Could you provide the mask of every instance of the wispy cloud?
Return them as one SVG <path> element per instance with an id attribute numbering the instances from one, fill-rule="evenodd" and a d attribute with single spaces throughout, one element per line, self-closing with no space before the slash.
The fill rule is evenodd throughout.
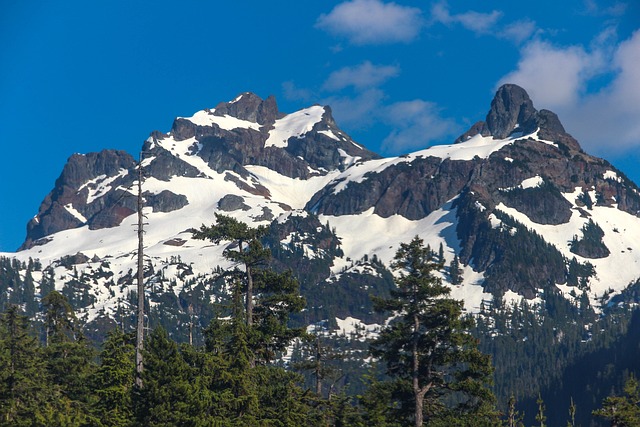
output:
<path id="1" fill-rule="evenodd" d="M 537 108 L 549 108 L 558 113 L 568 131 L 574 135 L 586 149 L 598 154 L 614 154 L 628 149 L 640 147 L 640 55 L 640 29 L 628 39 L 618 44 L 611 34 L 597 36 L 588 48 L 583 46 L 556 46 L 540 41 L 530 43 L 521 50 L 521 58 L 516 69 L 501 79 L 499 83 L 512 82 L 522 86 L 529 92 Z M 590 84 L 600 88 L 597 92 L 587 91 Z"/>
<path id="2" fill-rule="evenodd" d="M 398 66 L 390 65 L 373 65 L 370 61 L 366 61 L 361 64 L 353 67 L 345 67 L 331 73 L 323 85 L 323 90 L 335 91 L 350 87 L 357 89 L 363 89 L 378 86 L 389 79 L 395 77 L 399 74 L 400 70 Z"/>
<path id="3" fill-rule="evenodd" d="M 584 13 L 590 15 L 597 16 L 601 16 L 618 17 L 624 14 L 627 9 L 627 4 L 623 2 L 616 2 L 612 4 L 608 2 L 608 5 L 604 7 L 599 4 L 596 0 L 584 0 Z"/>
<path id="4" fill-rule="evenodd" d="M 352 95 L 333 94 L 322 99 L 321 103 L 331 106 L 335 118 L 339 125 L 354 129 L 361 129 L 369 127 L 376 122 L 380 111 L 383 107 L 386 96 L 383 90 L 376 88 L 370 88 Z"/>
<path id="5" fill-rule="evenodd" d="M 348 131 L 363 130 L 375 125 L 382 125 L 384 130 L 380 137 L 381 147 L 385 154 L 399 154 L 439 143 L 449 136 L 451 141 L 461 129 L 455 121 L 444 116 L 440 107 L 435 103 L 420 99 L 391 102 L 383 88 L 384 83 L 400 75 L 400 68 L 395 65 L 376 65 L 367 60 L 357 65 L 342 68 L 330 73 L 319 91 L 323 96 L 314 95 L 314 91 L 298 87 L 292 82 L 283 82 L 283 91 L 288 98 L 309 102 L 308 97 L 313 96 L 323 104 L 331 106 L 336 121 Z"/>
<path id="6" fill-rule="evenodd" d="M 330 13 L 321 15 L 316 22 L 317 27 L 337 36 L 344 37 L 352 43 L 357 45 L 380 44 L 403 42 L 410 42 L 418 36 L 423 25 L 422 11 L 418 8 L 403 6 L 393 2 L 387 3 L 380 0 L 351 0 L 337 5 Z"/>
<path id="7" fill-rule="evenodd" d="M 535 102 L 551 109 L 574 104 L 578 99 L 588 77 L 592 75 L 598 65 L 594 62 L 595 56 L 588 53 L 582 46 L 557 47 L 547 42 L 541 41 L 534 41 L 523 47 L 520 59 L 516 69 L 502 78 L 498 84 L 515 83 L 527 89 Z"/>
<path id="8" fill-rule="evenodd" d="M 536 22 L 526 18 L 525 19 L 519 20 L 507 25 L 505 28 L 497 33 L 498 37 L 512 41 L 518 45 L 530 38 L 539 31 Z"/>
<path id="9" fill-rule="evenodd" d="M 447 137 L 453 137 L 459 130 L 459 126 L 454 120 L 443 117 L 440 109 L 435 103 L 418 99 L 410 101 L 398 102 L 386 106 L 383 110 L 381 119 L 393 127 L 391 131 L 383 140 L 383 150 L 394 153 L 403 152 L 426 147 Z"/>
<path id="10" fill-rule="evenodd" d="M 484 34 L 490 32 L 495 26 L 502 16 L 502 12 L 496 10 L 486 13 L 471 11 L 458 14 L 451 14 L 448 6 L 446 2 L 441 2 L 433 4 L 431 11 L 432 20 L 440 23 L 446 25 L 460 24 L 465 28 L 479 34 Z"/>
<path id="11" fill-rule="evenodd" d="M 499 24 L 504 15 L 502 11 L 496 10 L 489 12 L 468 11 L 456 14 L 451 13 L 448 3 L 445 0 L 432 4 L 431 11 L 431 23 L 439 23 L 450 27 L 455 25 L 459 25 L 477 35 L 488 35 L 503 39 L 510 40 L 516 44 L 520 44 L 531 37 L 539 31 L 536 22 L 528 18 L 524 18 L 507 24 Z"/>
<path id="12" fill-rule="evenodd" d="M 298 100 L 308 102 L 313 98 L 313 94 L 311 90 L 304 88 L 299 87 L 292 81 L 285 81 L 282 85 L 283 93 L 285 98 L 289 100 Z"/>

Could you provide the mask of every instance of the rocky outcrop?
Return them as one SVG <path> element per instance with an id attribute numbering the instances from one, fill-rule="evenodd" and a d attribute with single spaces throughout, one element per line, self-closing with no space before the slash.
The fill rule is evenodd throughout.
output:
<path id="1" fill-rule="evenodd" d="M 228 115 L 239 119 L 264 125 L 270 125 L 274 123 L 276 119 L 282 118 L 286 115 L 280 112 L 279 113 L 275 97 L 270 96 L 263 100 L 258 96 L 250 92 L 245 92 L 238 96 L 234 101 L 221 103 L 216 106 L 213 114 L 220 116 Z"/>
<path id="2" fill-rule="evenodd" d="M 52 191 L 47 195 L 41 204 L 38 213 L 27 225 L 27 237 L 21 249 L 28 248 L 41 238 L 60 231 L 86 225 L 102 224 L 109 226 L 119 224 L 123 217 L 123 209 L 129 211 L 130 201 L 122 197 L 122 190 L 116 195 L 113 189 L 120 187 L 128 188 L 132 180 L 132 172 L 137 164 L 132 156 L 123 151 L 105 150 L 98 153 L 74 154 L 68 160 Z"/>

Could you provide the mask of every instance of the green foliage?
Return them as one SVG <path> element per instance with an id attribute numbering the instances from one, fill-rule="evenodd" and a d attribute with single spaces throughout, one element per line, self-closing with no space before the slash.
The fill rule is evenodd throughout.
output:
<path id="1" fill-rule="evenodd" d="M 442 417 L 448 418 L 452 416 L 460 418 L 468 414 L 478 414 L 485 411 L 485 405 L 491 406 L 495 399 L 488 387 L 491 381 L 492 369 L 489 357 L 477 351 L 477 342 L 469 332 L 474 323 L 472 319 L 462 316 L 462 302 L 447 297 L 450 291 L 433 273 L 442 268 L 442 264 L 434 262 L 432 252 L 424 247 L 422 239 L 416 236 L 411 242 L 401 244 L 391 266 L 398 272 L 397 289 L 392 290 L 389 299 L 374 298 L 376 309 L 394 312 L 398 314 L 371 344 L 371 354 L 386 362 L 388 375 L 405 384 L 406 389 L 411 390 L 410 406 L 414 408 L 412 421 L 421 426 L 423 416 L 431 422 Z M 405 400 L 400 403 L 401 408 L 409 403 Z M 446 404 L 455 401 L 454 405 Z"/>
<path id="2" fill-rule="evenodd" d="M 571 252 L 586 258 L 605 258 L 611 253 L 602 240 L 604 236 L 604 231 L 591 219 L 590 219 L 581 229 L 583 235 L 581 239 L 575 236 L 570 243 L 571 249 L 570 247 Z"/>
<path id="3" fill-rule="evenodd" d="M 132 334 L 125 335 L 120 329 L 114 329 L 109 334 L 103 345 L 103 349 L 100 355 L 100 364 L 93 374 L 90 383 L 96 398 L 94 405 L 95 414 L 101 426 L 110 427 L 121 427 L 128 426 L 133 418 L 132 392 L 135 376 L 135 366 L 134 362 L 135 352 L 133 343 L 135 339 Z"/>
<path id="4" fill-rule="evenodd" d="M 48 377 L 45 367 L 45 361 L 36 339 L 29 334 L 28 318 L 20 313 L 17 306 L 11 306 L 2 316 L 0 321 L 0 425 L 14 426 L 45 425 L 44 420 L 48 419 L 47 414 L 51 409 L 47 389 Z"/>
<path id="5" fill-rule="evenodd" d="M 604 399 L 601 408 L 593 412 L 593 415 L 610 420 L 612 426 L 625 427 L 636 427 L 640 426 L 640 387 L 637 379 L 632 375 L 625 384 L 624 389 L 624 396 L 610 396 Z"/>
<path id="6" fill-rule="evenodd" d="M 252 367 L 255 363 L 270 363 L 278 352 L 283 351 L 291 340 L 301 335 L 304 330 L 290 328 L 288 324 L 291 314 L 299 312 L 305 307 L 305 301 L 299 294 L 299 286 L 291 271 L 278 273 L 266 267 L 271 255 L 269 249 L 264 248 L 259 239 L 267 233 L 266 227 L 253 228 L 233 218 L 224 215 L 216 214 L 216 224 L 209 227 L 203 225 L 199 230 L 192 230 L 193 238 L 209 240 L 218 244 L 225 239 L 235 243 L 226 248 L 223 253 L 226 258 L 242 266 L 244 271 L 238 269 L 224 274 L 233 289 L 236 300 L 244 299 L 244 313 L 238 304 L 234 304 L 234 320 L 244 319 L 247 327 L 246 338 L 250 351 L 249 362 Z"/>
<path id="7" fill-rule="evenodd" d="M 462 282 L 462 271 L 459 260 L 457 255 L 455 255 L 450 265 L 449 269 L 449 273 L 451 284 L 456 285 L 460 285 Z"/>

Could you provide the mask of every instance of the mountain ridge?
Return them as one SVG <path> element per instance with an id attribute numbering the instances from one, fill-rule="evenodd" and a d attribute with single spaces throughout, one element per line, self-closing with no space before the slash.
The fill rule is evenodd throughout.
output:
<path id="1" fill-rule="evenodd" d="M 303 248 L 302 258 L 322 260 L 322 267 L 302 289 L 324 286 L 344 269 L 355 268 L 354 261 L 375 258 L 387 266 L 398 244 L 419 234 L 434 248 L 443 246 L 443 260 L 448 264 L 456 255 L 463 264 L 463 283 L 452 287 L 453 295 L 464 300 L 471 313 L 494 298 L 524 298 L 534 301 L 545 291 L 586 294 L 595 306 L 612 287 L 611 297 L 637 277 L 632 271 L 616 272 L 616 266 L 638 263 L 633 233 L 619 233 L 638 221 L 640 198 L 637 187 L 606 161 L 588 155 L 566 131 L 554 113 L 535 109 L 525 90 L 512 84 L 498 88 L 485 121 L 477 123 L 450 145 L 435 146 L 402 156 L 383 158 L 356 143 L 335 124 L 330 108 L 316 105 L 287 115 L 279 111 L 274 97 L 262 98 L 247 92 L 230 101 L 176 120 L 168 133 L 155 131 L 143 144 L 145 214 L 150 222 L 145 239 L 154 272 L 172 269 L 161 257 L 183 257 L 195 277 L 204 280 L 213 267 L 229 267 L 219 257 L 224 246 L 212 248 L 193 241 L 186 230 L 212 221 L 214 211 L 231 215 L 252 225 L 285 224 L 297 217 L 306 220 L 305 234 L 296 234 L 295 228 L 271 243 L 293 253 L 296 244 Z M 136 161 L 125 152 L 108 151 L 71 156 L 52 192 L 44 200 L 37 215 L 29 222 L 27 239 L 17 254 L 18 258 L 38 257 L 55 264 L 60 257 L 83 253 L 89 259 L 125 259 L 136 251 L 132 228 L 136 209 L 133 185 L 136 181 Z M 126 274 L 132 267 L 130 261 L 122 262 L 114 274 L 122 284 L 120 296 L 96 297 L 108 318 L 128 292 Z M 329 230 L 335 244 L 323 248 L 316 243 L 312 225 L 317 229 Z M 595 221 L 597 238 L 594 244 L 584 236 L 587 220 Z M 355 276 L 347 286 L 355 293 L 362 292 Z M 357 310 L 353 317 L 368 317 L 367 311 Z M 543 254 L 531 253 L 526 261 L 519 258 L 533 249 Z M 85 308 L 88 318 L 95 319 L 96 312 Z M 97 267 L 88 263 L 83 267 L 89 271 Z M 570 265 L 585 266 L 572 272 Z"/>

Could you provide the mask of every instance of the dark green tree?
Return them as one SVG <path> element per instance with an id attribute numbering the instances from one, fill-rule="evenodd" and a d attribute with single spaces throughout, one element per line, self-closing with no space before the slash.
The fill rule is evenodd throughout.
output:
<path id="1" fill-rule="evenodd" d="M 246 324 L 251 327 L 253 323 L 254 285 L 254 268 L 264 265 L 270 254 L 268 250 L 263 248 L 259 239 L 267 234 L 267 228 L 263 226 L 253 228 L 234 218 L 216 213 L 216 224 L 208 227 L 203 224 L 199 230 L 192 230 L 192 234 L 195 239 L 208 240 L 218 244 L 223 241 L 229 241 L 234 243 L 224 250 L 223 254 L 226 258 L 243 266 L 245 272 L 237 271 L 235 276 L 240 276 L 244 279 L 239 282 L 244 285 Z"/>
<path id="2" fill-rule="evenodd" d="M 216 224 L 209 227 L 203 225 L 199 230 L 191 230 L 195 239 L 209 240 L 215 243 L 226 241 L 233 242 L 223 252 L 224 257 L 242 267 L 223 273 L 234 290 L 235 295 L 242 295 L 244 302 L 244 310 L 234 310 L 234 315 L 242 318 L 247 326 L 246 337 L 251 354 L 249 360 L 251 367 L 257 362 L 270 363 L 278 352 L 284 350 L 292 339 L 302 335 L 304 329 L 291 329 L 288 324 L 290 315 L 301 311 L 306 303 L 299 293 L 299 286 L 291 271 L 277 273 L 267 267 L 271 254 L 262 244 L 259 239 L 266 234 L 267 228 L 262 226 L 255 228 L 228 216 L 216 214 Z"/>
<path id="3" fill-rule="evenodd" d="M 198 395 L 194 390 L 193 384 L 189 381 L 191 376 L 189 365 L 184 360 L 177 344 L 169 338 L 165 330 L 161 328 L 155 328 L 145 342 L 144 356 L 145 366 L 142 376 L 144 387 L 134 389 L 136 419 L 138 425 L 151 426 L 164 426 L 195 425 L 195 420 L 200 416 L 191 405 L 192 399 Z"/>
<path id="4" fill-rule="evenodd" d="M 122 427 L 130 425 L 133 418 L 132 391 L 135 378 L 135 359 L 134 337 L 130 334 L 126 335 L 117 327 L 109 333 L 104 343 L 100 356 L 100 366 L 93 374 L 91 382 L 96 399 L 94 405 L 94 411 L 97 419 L 102 426 L 117 427 Z"/>
<path id="5" fill-rule="evenodd" d="M 462 283 L 462 268 L 461 270 L 459 259 L 456 254 L 450 264 L 449 273 L 452 285 L 458 285 Z"/>
<path id="6" fill-rule="evenodd" d="M 389 299 L 373 298 L 376 310 L 397 313 L 393 320 L 371 344 L 371 354 L 386 362 L 388 375 L 405 383 L 411 391 L 412 422 L 416 426 L 423 426 L 425 415 L 431 425 L 440 417 L 466 419 L 477 425 L 497 423 L 497 413 L 494 408 L 495 398 L 489 388 L 493 371 L 489 357 L 477 351 L 478 342 L 468 333 L 474 324 L 473 319 L 462 316 L 462 302 L 448 297 L 450 291 L 434 273 L 444 266 L 433 261 L 432 255 L 417 235 L 410 243 L 402 243 L 391 265 L 397 274 L 396 286 Z M 407 406 L 406 400 L 400 404 Z"/>
<path id="7" fill-rule="evenodd" d="M 541 396 L 540 397 L 540 393 L 536 402 L 538 406 L 538 411 L 536 415 L 535 420 L 539 423 L 539 427 L 545 427 L 546 425 L 546 418 L 547 420 L 545 413 L 546 408 Z"/>
<path id="8" fill-rule="evenodd" d="M 91 344 L 83 335 L 78 321 L 71 306 L 65 297 L 57 291 L 53 291 L 42 299 L 42 304 L 44 312 L 46 343 L 45 353 L 47 370 L 52 383 L 52 389 L 61 394 L 56 404 L 59 412 L 63 417 L 65 425 L 81 425 L 89 422 L 90 416 L 91 398 L 90 379 L 96 369 L 95 358 L 96 354 Z"/>
<path id="9" fill-rule="evenodd" d="M 640 387 L 637 379 L 632 375 L 625 384 L 624 389 L 624 396 L 610 396 L 604 399 L 601 408 L 593 412 L 593 415 L 610 420 L 611 426 L 620 427 L 640 427 Z"/>
<path id="10" fill-rule="evenodd" d="M 0 425 L 7 426 L 44 426 L 50 420 L 53 412 L 51 405 L 52 395 L 43 357 L 36 338 L 29 333 L 29 325 L 28 318 L 21 314 L 17 306 L 10 306 L 0 319 Z"/>

